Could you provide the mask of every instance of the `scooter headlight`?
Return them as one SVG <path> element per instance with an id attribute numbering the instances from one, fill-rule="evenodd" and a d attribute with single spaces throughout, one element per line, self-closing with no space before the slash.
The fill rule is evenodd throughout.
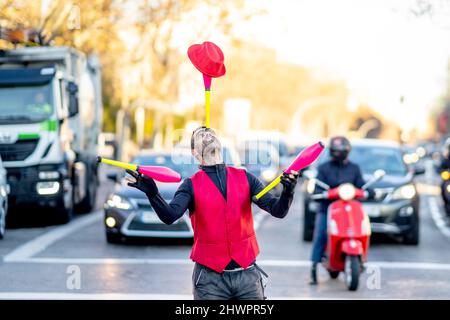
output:
<path id="1" fill-rule="evenodd" d="M 351 184 L 345 183 L 347 184 L 342 184 L 338 189 L 338 193 L 339 197 L 343 200 L 350 200 L 354 198 L 355 196 L 356 191 L 355 187 Z"/>

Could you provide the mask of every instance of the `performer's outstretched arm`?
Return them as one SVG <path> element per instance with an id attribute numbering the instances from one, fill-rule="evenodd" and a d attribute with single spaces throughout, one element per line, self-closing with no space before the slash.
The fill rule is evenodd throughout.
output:
<path id="1" fill-rule="evenodd" d="M 259 200 L 253 200 L 258 207 L 266 211 L 275 217 L 280 218 L 284 218 L 287 214 L 293 199 L 294 190 L 296 185 L 298 174 L 292 174 L 290 175 L 284 174 L 282 179 L 283 189 L 280 197 L 273 196 L 270 192 L 261 197 Z M 250 195 L 252 199 L 255 199 L 253 197 L 261 191 L 264 187 L 261 181 L 252 174 L 248 172 L 247 173 L 250 189 Z"/>

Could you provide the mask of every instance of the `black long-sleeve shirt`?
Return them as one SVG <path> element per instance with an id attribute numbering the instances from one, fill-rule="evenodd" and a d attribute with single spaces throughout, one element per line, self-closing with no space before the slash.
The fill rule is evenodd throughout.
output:
<path id="1" fill-rule="evenodd" d="M 360 188 L 365 184 L 361 171 L 358 165 L 352 162 L 348 161 L 344 163 L 339 163 L 339 162 L 331 160 L 322 164 L 318 168 L 318 173 L 316 178 L 330 186 L 330 188 L 334 188 L 344 183 L 352 183 L 355 187 Z M 327 199 L 319 200 L 320 204 L 319 212 L 326 213 L 329 205 L 332 201 Z M 320 186 L 316 185 L 315 192 L 313 193 L 319 193 L 324 191 Z M 374 194 L 373 190 L 368 189 L 369 195 L 371 198 Z"/>
<path id="2" fill-rule="evenodd" d="M 150 203 L 160 219 L 166 224 L 171 224 L 181 217 L 188 208 L 191 214 L 195 210 L 194 195 L 191 179 L 185 179 L 176 192 L 172 200 L 168 203 L 164 200 L 160 194 L 149 198 Z M 282 192 L 281 197 L 276 197 L 269 193 L 254 202 L 261 209 L 266 211 L 276 218 L 284 218 L 287 214 L 293 199 L 293 193 Z M 224 164 L 212 166 L 205 166 L 201 167 L 207 174 L 221 192 L 225 199 L 227 194 L 227 183 L 226 168 Z M 250 190 L 249 201 L 265 187 L 252 173 L 246 172 Z"/>

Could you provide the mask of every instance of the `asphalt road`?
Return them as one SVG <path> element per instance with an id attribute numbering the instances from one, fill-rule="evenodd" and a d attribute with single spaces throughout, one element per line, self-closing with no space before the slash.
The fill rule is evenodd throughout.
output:
<path id="1" fill-rule="evenodd" d="M 63 226 L 42 227 L 27 223 L 25 227 L 17 227 L 7 230 L 5 239 L 0 241 L 0 299 L 191 299 L 191 275 L 193 264 L 189 259 L 190 245 L 182 243 L 150 240 L 134 242 L 122 245 L 112 245 L 106 243 L 102 221 L 102 203 L 114 186 L 103 177 L 96 211 L 89 214 L 77 216 L 71 223 Z M 318 287 L 308 286 L 310 245 L 301 240 L 302 207 L 300 193 L 296 194 L 292 209 L 286 218 L 281 220 L 265 215 L 257 231 L 261 252 L 258 263 L 270 276 L 266 293 L 269 299 L 318 299 L 329 298 L 336 299 L 385 298 L 406 299 L 410 298 L 433 299 L 450 299 L 450 229 L 443 219 L 442 203 L 437 194 L 437 179 L 430 169 L 426 175 L 418 179 L 421 196 L 421 240 L 419 246 L 407 246 L 385 237 L 373 237 L 370 250 L 368 270 L 362 275 L 360 287 L 357 292 L 347 292 L 341 275 L 337 280 L 331 280 L 323 269 L 320 274 Z"/>

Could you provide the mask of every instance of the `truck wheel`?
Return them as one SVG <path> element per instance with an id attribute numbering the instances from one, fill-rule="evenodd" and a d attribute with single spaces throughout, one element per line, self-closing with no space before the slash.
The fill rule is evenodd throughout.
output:
<path id="1" fill-rule="evenodd" d="M 74 209 L 74 201 L 73 188 L 71 184 L 69 190 L 64 190 L 60 204 L 56 210 L 56 222 L 60 224 L 65 224 L 69 222 L 72 218 Z"/>
<path id="2" fill-rule="evenodd" d="M 419 227 L 419 220 L 417 214 L 416 214 L 412 220 L 411 227 L 411 229 L 404 236 L 403 241 L 405 244 L 412 245 L 418 245 L 419 243 L 419 234 L 420 236 Z"/>
<path id="3" fill-rule="evenodd" d="M 348 254 L 345 258 L 345 282 L 348 289 L 348 290 L 353 291 L 357 290 L 359 282 L 359 278 L 361 270 L 360 261 L 358 256 L 348 256 Z"/>
<path id="4" fill-rule="evenodd" d="M 306 242 L 310 242 L 313 240 L 314 226 L 314 221 L 315 213 L 308 210 L 308 203 L 304 203 L 304 210 L 303 231 L 303 240 Z"/>
<path id="5" fill-rule="evenodd" d="M 87 170 L 87 174 L 86 180 L 89 181 L 86 185 L 86 195 L 82 201 L 77 205 L 76 210 L 77 212 L 82 213 L 87 213 L 91 212 L 94 207 L 95 207 L 96 201 L 98 182 L 98 180 L 97 173 L 92 172 L 88 172 L 90 170 Z"/>

